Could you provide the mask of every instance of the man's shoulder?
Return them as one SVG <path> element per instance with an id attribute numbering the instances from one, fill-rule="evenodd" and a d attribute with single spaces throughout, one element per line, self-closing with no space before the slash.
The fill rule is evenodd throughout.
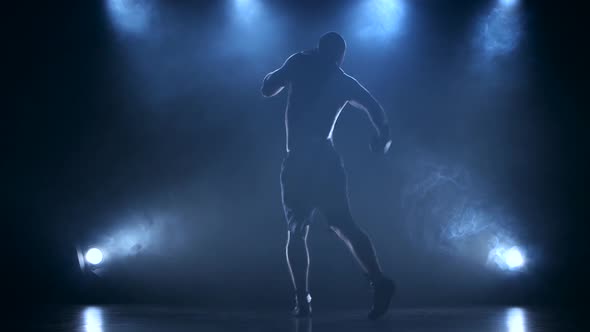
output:
<path id="1" fill-rule="evenodd" d="M 354 85 L 358 84 L 358 81 L 352 76 L 347 73 L 341 68 L 339 68 L 339 71 L 344 82 L 350 85 Z"/>
<path id="2" fill-rule="evenodd" d="M 338 68 L 343 78 L 344 78 L 351 81 L 356 81 L 356 79 L 352 76 L 344 71 L 341 67 Z"/>
<path id="3" fill-rule="evenodd" d="M 290 59 L 296 60 L 311 59 L 317 56 L 316 51 L 312 49 L 310 50 L 306 50 L 297 52 L 292 54 L 289 58 Z"/>
<path id="4" fill-rule="evenodd" d="M 286 61 L 286 64 L 290 67 L 295 67 L 300 66 L 301 63 L 304 62 L 305 54 L 302 52 L 296 52 L 288 57 Z"/>
<path id="5" fill-rule="evenodd" d="M 302 57 L 312 57 L 317 55 L 317 49 L 307 49 L 309 50 L 304 50 L 297 53 L 295 54 L 299 54 Z"/>

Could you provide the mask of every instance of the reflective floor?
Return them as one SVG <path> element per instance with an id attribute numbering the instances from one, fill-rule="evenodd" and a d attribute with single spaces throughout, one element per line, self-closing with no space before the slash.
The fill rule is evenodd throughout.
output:
<path id="1" fill-rule="evenodd" d="M 316 313 L 313 319 L 293 319 L 284 314 L 253 312 L 214 313 L 185 308 L 145 307 L 141 306 L 91 306 L 89 307 L 73 307 L 49 310 L 26 317 L 21 321 L 26 321 L 30 330 L 43 331 L 111 332 L 116 331 L 134 332 L 153 331 L 197 331 L 201 332 L 244 331 L 332 332 L 361 331 L 452 331 L 459 332 L 468 331 L 487 332 L 578 331 L 584 330 L 568 319 L 563 319 L 552 311 L 521 308 L 417 309 L 394 309 L 384 319 L 374 322 L 366 320 L 364 313 L 358 312 Z"/>

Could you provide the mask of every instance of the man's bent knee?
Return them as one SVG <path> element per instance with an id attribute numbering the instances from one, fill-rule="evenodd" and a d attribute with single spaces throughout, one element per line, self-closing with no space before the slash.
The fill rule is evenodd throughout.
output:
<path id="1" fill-rule="evenodd" d="M 330 227 L 340 238 L 354 241 L 359 239 L 365 237 L 366 235 L 362 229 L 357 225 L 353 222 L 349 223 L 336 225 L 331 225 Z"/>
<path id="2" fill-rule="evenodd" d="M 288 233 L 289 241 L 294 240 L 296 241 L 301 240 L 305 241 L 307 237 L 309 226 L 305 225 L 306 226 L 297 227 L 293 227 L 289 229 Z"/>
<path id="3" fill-rule="evenodd" d="M 360 229 L 350 214 L 351 213 L 338 212 L 340 213 L 331 213 L 326 215 L 327 222 L 331 229 L 338 233 L 354 233 L 361 230 Z"/>

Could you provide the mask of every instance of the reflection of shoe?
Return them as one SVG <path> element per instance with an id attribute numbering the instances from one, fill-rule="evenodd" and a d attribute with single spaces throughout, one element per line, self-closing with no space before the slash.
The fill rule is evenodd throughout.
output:
<path id="1" fill-rule="evenodd" d="M 292 311 L 292 315 L 297 318 L 301 318 L 310 317 L 312 312 L 311 301 L 311 296 L 308 292 L 307 294 L 300 296 L 296 296 L 295 299 L 295 306 L 293 310 Z"/>
<path id="2" fill-rule="evenodd" d="M 374 320 L 378 319 L 386 313 L 389 307 L 392 298 L 395 291 L 395 285 L 393 281 L 386 278 L 384 278 L 376 282 L 372 282 L 373 292 L 374 290 L 373 299 L 373 306 L 371 310 L 368 315 L 368 319 Z"/>

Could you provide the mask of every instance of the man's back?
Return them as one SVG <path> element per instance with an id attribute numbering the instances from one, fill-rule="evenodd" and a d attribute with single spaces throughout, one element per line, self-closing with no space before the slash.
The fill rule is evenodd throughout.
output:
<path id="1" fill-rule="evenodd" d="M 379 140 L 373 142 L 374 147 L 379 146 L 384 146 L 389 139 L 389 130 L 384 112 L 380 105 L 365 88 L 352 77 L 344 73 L 340 67 L 339 62 L 322 54 L 317 48 L 311 51 L 296 53 L 289 57 L 282 67 L 270 73 L 265 77 L 262 88 L 262 95 L 269 97 L 276 95 L 286 86 L 289 91 L 289 95 L 285 121 L 287 129 L 287 150 L 307 150 L 330 142 L 333 128 L 340 112 L 347 102 L 356 107 L 365 110 L 376 130 Z"/>
<path id="2" fill-rule="evenodd" d="M 296 149 L 308 149 L 320 144 L 324 144 L 331 136 L 331 132 L 339 113 L 346 104 L 349 98 L 349 92 L 352 78 L 348 76 L 335 64 L 326 61 L 313 51 L 294 54 L 290 59 L 288 65 L 289 96 L 286 114 L 287 138 L 287 146 L 289 150 Z"/>

